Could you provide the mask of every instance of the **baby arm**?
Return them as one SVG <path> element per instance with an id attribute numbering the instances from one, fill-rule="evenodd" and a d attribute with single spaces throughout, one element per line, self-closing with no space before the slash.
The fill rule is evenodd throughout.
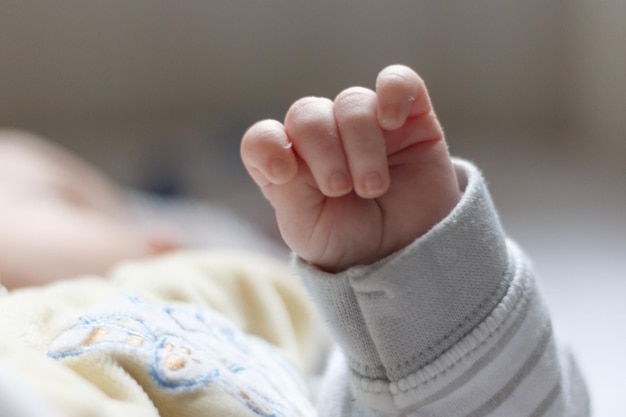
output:
<path id="1" fill-rule="evenodd" d="M 242 141 L 242 157 L 248 170 L 274 208 L 283 238 L 299 257 L 298 263 L 304 279 L 341 348 L 329 377 L 322 415 L 372 414 L 405 415 L 416 412 L 434 416 L 471 415 L 528 415 L 585 416 L 588 412 L 584 386 L 568 358 L 557 350 L 549 320 L 535 288 L 532 273 L 522 254 L 505 238 L 479 172 L 471 164 L 451 160 L 423 81 L 409 68 L 392 65 L 378 75 L 375 92 L 361 88 L 346 89 L 333 100 L 306 98 L 298 101 L 289 109 L 284 122 L 261 121 L 248 130 Z"/>

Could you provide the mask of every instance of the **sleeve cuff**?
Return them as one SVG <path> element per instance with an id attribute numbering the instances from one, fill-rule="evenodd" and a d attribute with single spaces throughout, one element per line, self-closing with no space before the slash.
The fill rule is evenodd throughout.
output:
<path id="1" fill-rule="evenodd" d="M 294 261 L 305 284 L 318 305 L 336 340 L 341 346 L 352 370 L 360 377 L 396 381 L 418 370 L 441 355 L 475 327 L 494 309 L 509 287 L 507 248 L 503 231 L 481 174 L 471 163 L 454 159 L 463 196 L 459 203 L 447 217 L 425 234 L 403 249 L 372 265 L 354 267 L 338 274 L 326 273 L 298 258 Z"/>

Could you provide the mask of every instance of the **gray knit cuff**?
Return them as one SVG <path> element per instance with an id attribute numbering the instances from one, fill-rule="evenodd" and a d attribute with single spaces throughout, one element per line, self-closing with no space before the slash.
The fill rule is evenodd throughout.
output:
<path id="1" fill-rule="evenodd" d="M 353 371 L 362 377 L 395 381 L 413 373 L 445 352 L 476 326 L 493 310 L 508 288 L 507 265 L 507 251 L 503 232 L 481 174 L 472 164 L 459 160 L 454 160 L 463 194 L 461 200 L 452 212 L 431 230 L 405 248 L 372 265 L 354 267 L 338 274 L 325 273 L 300 259 L 295 261 L 304 282 L 328 323 L 335 338 L 345 353 Z"/>

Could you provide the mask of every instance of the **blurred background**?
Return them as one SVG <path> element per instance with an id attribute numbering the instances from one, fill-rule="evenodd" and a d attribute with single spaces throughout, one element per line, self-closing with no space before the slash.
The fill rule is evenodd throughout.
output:
<path id="1" fill-rule="evenodd" d="M 302 2 L 293 1 L 181 0 L 84 1 L 80 0 L 0 0 L 0 126 L 28 130 L 43 135 L 87 158 L 122 183 L 164 195 L 208 201 L 257 224 L 264 234 L 276 235 L 271 212 L 246 175 L 239 161 L 239 139 L 247 127 L 259 118 L 281 118 L 293 100 L 306 95 L 335 96 L 341 89 L 357 84 L 373 87 L 376 73 L 391 62 L 411 65 L 426 81 L 453 153 L 474 161 L 484 170 L 506 229 L 533 257 L 561 337 L 573 348 L 590 383 L 597 417 L 626 415 L 626 398 L 622 393 L 626 364 L 622 347 L 626 341 L 626 162 L 626 3 L 622 0 L 554 0 L 443 2 L 353 0 Z"/>

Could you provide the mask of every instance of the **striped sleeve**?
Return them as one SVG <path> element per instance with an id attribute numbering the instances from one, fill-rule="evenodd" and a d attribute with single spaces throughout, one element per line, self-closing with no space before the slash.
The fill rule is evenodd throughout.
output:
<path id="1" fill-rule="evenodd" d="M 485 416 L 584 417 L 590 414 L 584 383 L 570 355 L 558 347 L 547 311 L 536 286 L 530 263 L 516 245 L 505 237 L 481 175 L 472 164 L 455 159 L 463 193 L 461 201 L 448 217 L 426 234 L 401 251 L 373 265 L 352 268 L 340 274 L 327 274 L 301 261 L 296 261 L 305 284 L 326 320 L 339 347 L 328 374 L 320 406 L 321 415 L 365 415 L 388 416 L 405 415 L 481 417 Z"/>

